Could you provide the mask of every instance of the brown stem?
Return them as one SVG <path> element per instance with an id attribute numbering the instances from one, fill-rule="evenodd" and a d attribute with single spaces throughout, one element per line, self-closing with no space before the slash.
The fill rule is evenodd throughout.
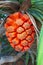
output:
<path id="1" fill-rule="evenodd" d="M 20 11 L 24 11 L 28 9 L 31 5 L 31 0 L 24 0 L 21 6 L 20 7 Z"/>

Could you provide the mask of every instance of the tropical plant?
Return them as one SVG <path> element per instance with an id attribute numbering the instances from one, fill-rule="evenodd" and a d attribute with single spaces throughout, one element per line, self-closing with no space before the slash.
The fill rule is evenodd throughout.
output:
<path id="1" fill-rule="evenodd" d="M 5 20 L 5 19 L 10 13 L 16 12 L 16 11 L 22 11 L 22 12 L 26 12 L 28 16 L 30 14 L 30 16 L 33 21 L 32 24 L 33 23 L 33 25 L 35 26 L 36 29 L 36 37 L 35 37 L 35 41 L 33 45 L 33 47 L 31 47 L 30 50 L 24 53 L 19 54 L 21 55 L 20 57 L 22 56 L 22 58 L 24 58 L 25 59 L 25 64 L 28 65 L 28 63 L 31 57 L 31 62 L 33 63 L 31 65 L 35 65 L 36 62 L 37 62 L 37 65 L 42 65 L 43 64 L 43 56 L 42 56 L 43 55 L 43 47 L 42 46 L 43 46 L 43 43 L 42 40 L 43 40 L 43 0 L 8 0 L 11 1 L 11 4 L 10 5 L 7 3 L 9 1 L 3 2 L 2 1 L 0 2 L 0 11 L 1 13 L 0 13 L 0 21 L 2 21 Z M 6 22 L 3 23 L 3 22 L 1 22 L 1 24 L 0 24 L 0 42 L 2 43 L 2 49 L 1 49 L 1 53 L 3 53 L 1 55 L 13 55 L 13 53 L 15 53 L 15 56 L 18 52 L 15 51 L 15 52 L 14 52 L 14 49 L 9 44 L 8 40 L 7 40 L 6 36 L 4 35 L 4 32 L 2 31 L 3 30 L 3 24 Z M 34 19 L 35 19 L 35 22 L 34 22 Z M 41 29 L 41 32 L 40 32 L 40 29 Z M 34 48 L 34 45 L 36 48 Z M 15 3 L 13 3 L 14 1 Z M 36 60 L 36 58 L 38 59 Z M 12 3 L 13 3 L 13 6 Z M 3 3 L 1 4 L 1 3 Z M 33 18 L 33 17 L 35 17 Z M 42 28 L 41 27 L 42 26 Z M 39 37 L 41 37 L 39 38 Z M 36 39 L 38 39 L 36 40 Z M 36 42 L 36 41 L 38 41 Z M 17 58 L 17 59 L 19 59 Z M 9 13 L 8 13 L 9 12 Z M 33 17 L 32 17 L 33 16 Z M 35 49 L 35 50 L 34 50 Z M 11 53 L 12 53 L 12 54 Z M 24 54 L 24 55 L 23 55 Z M 22 55 L 23 55 L 23 56 Z M 38 58 L 37 58 L 38 57 Z"/>

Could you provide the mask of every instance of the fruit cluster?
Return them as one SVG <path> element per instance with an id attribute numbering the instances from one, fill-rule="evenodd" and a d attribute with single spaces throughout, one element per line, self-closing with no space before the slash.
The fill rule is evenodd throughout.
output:
<path id="1" fill-rule="evenodd" d="M 34 27 L 31 21 L 29 16 L 27 14 L 23 14 L 20 12 L 15 12 L 17 13 L 10 14 L 6 20 L 6 22 L 4 26 L 5 28 L 7 38 L 10 43 L 10 44 L 16 51 L 21 52 L 26 51 L 30 48 L 34 41 L 35 32 Z"/>

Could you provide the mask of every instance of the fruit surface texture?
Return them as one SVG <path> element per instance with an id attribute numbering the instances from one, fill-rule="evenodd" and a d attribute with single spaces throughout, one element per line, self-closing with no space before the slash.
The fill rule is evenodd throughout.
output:
<path id="1" fill-rule="evenodd" d="M 6 36 L 8 40 L 10 43 L 10 44 L 16 51 L 21 52 L 27 51 L 31 46 L 33 44 L 35 35 L 35 30 L 33 25 L 31 21 L 29 16 L 26 14 L 22 14 L 21 12 L 17 12 L 12 14 L 11 14 L 7 17 L 6 22 L 4 25 L 5 29 Z"/>

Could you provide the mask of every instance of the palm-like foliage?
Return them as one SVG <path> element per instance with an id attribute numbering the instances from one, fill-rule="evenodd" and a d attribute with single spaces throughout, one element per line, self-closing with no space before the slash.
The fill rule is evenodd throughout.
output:
<path id="1" fill-rule="evenodd" d="M 40 22 L 41 24 L 43 24 L 42 20 L 43 21 L 43 0 L 31 0 L 31 7 L 30 8 L 28 8 L 27 12 L 30 13 L 37 21 Z M 10 55 L 11 53 L 13 53 L 13 52 L 16 54 L 17 52 L 16 53 L 14 52 L 14 49 L 12 49 L 12 47 L 9 44 L 8 40 L 6 39 L 6 37 L 5 37 L 4 38 L 2 37 L 2 38 L 0 38 L 0 41 L 2 42 L 2 50 L 1 53 L 4 55 L 5 54 L 6 55 L 7 54 L 7 55 Z M 26 65 L 28 64 L 28 61 L 30 57 L 32 58 L 32 64 L 34 65 L 34 55 L 36 56 L 36 54 L 35 51 L 30 50 L 29 52 L 26 52 Z M 23 0 L 13 0 L 13 1 L 18 1 L 20 5 L 23 2 Z M 0 19 L 4 17 L 5 18 L 5 17 L 3 13 L 3 17 L 1 13 L 0 16 L 1 18 Z M 5 8 L 0 8 L 1 11 L 5 10 Z M 39 58 L 42 56 L 38 57 L 38 63 L 40 62 L 40 59 Z M 40 48 L 41 49 L 40 45 L 41 46 L 41 44 L 40 44 L 38 49 Z M 40 37 L 41 40 L 41 37 Z M 39 65 L 39 64 L 36 64 Z M 11 13 L 12 11 L 10 13 Z M 33 55 L 33 54 L 35 54 Z M 43 29 L 43 28 L 42 29 Z M 39 51 L 40 51 L 40 50 Z M 39 52 L 40 53 L 40 52 Z"/>

